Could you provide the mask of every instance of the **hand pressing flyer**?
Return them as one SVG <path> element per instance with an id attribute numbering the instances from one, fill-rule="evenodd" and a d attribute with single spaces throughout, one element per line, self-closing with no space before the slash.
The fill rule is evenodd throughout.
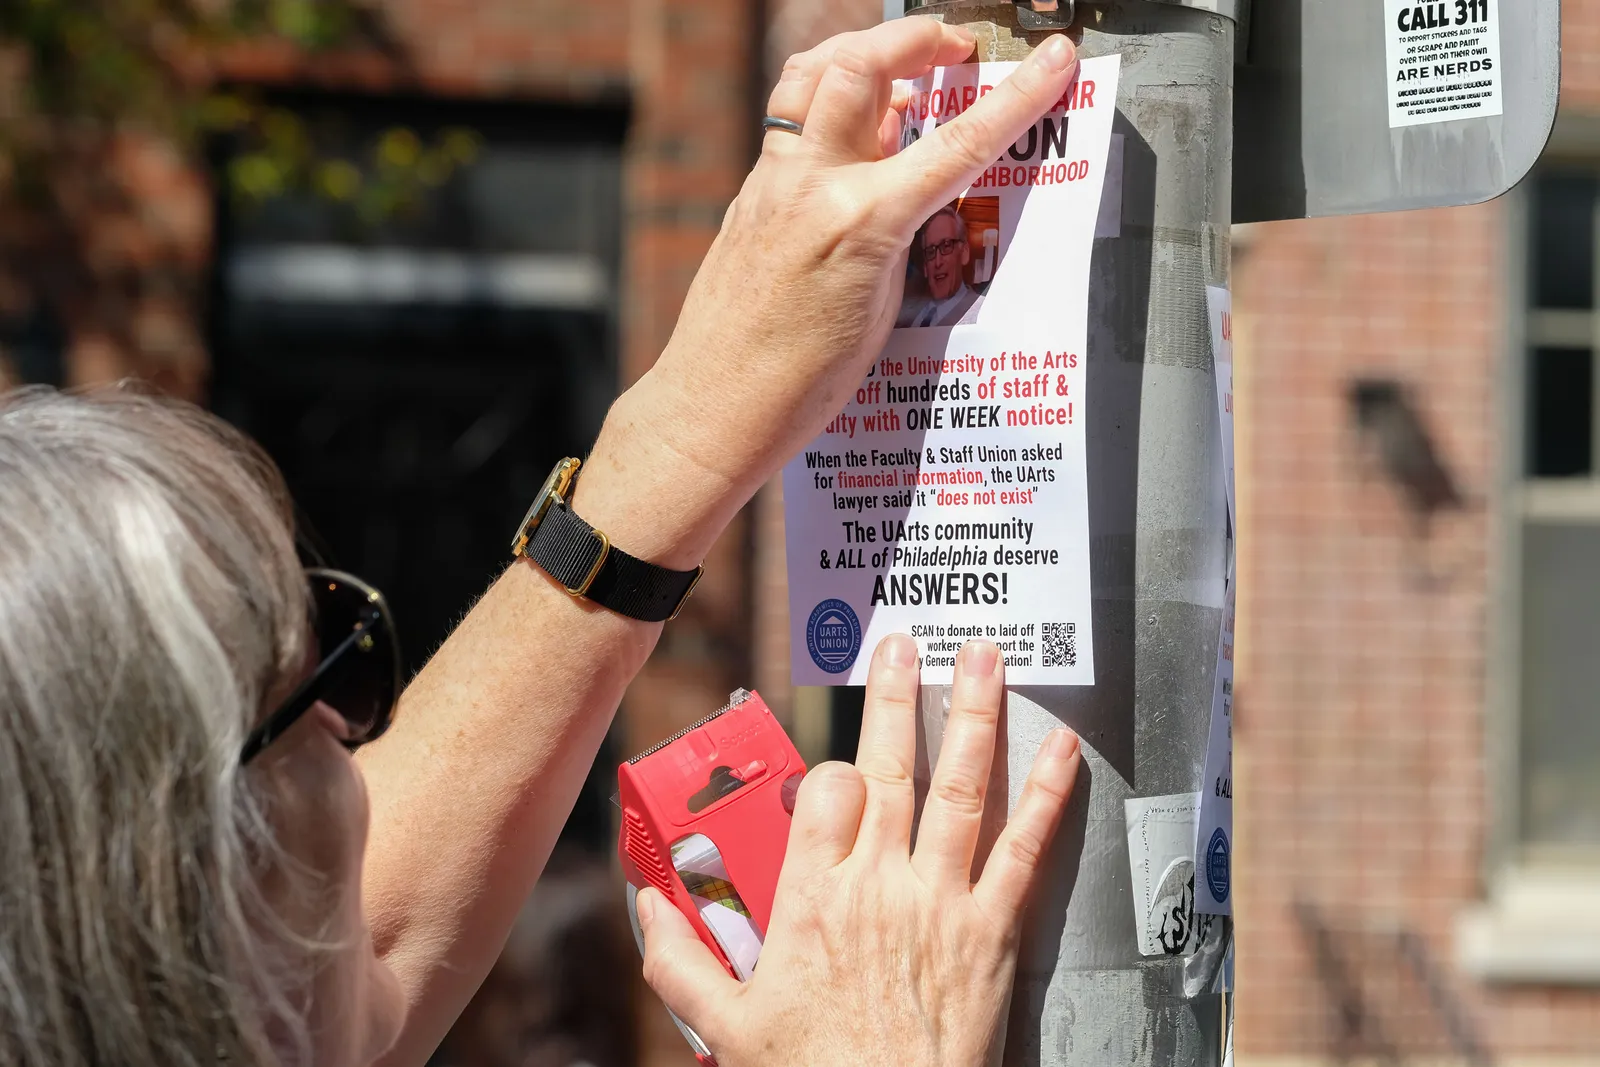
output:
<path id="1" fill-rule="evenodd" d="M 919 231 L 908 254 L 903 304 L 889 341 L 851 402 L 784 471 L 793 682 L 802 685 L 864 685 L 869 657 L 860 654 L 891 632 L 907 632 L 919 642 L 925 685 L 950 683 L 956 652 L 968 638 L 985 637 L 1002 647 L 1010 684 L 1093 684 L 1084 431 L 1090 399 L 1084 394 L 1089 264 L 1103 196 L 1121 196 L 1105 184 L 1121 59 L 1113 56 L 1085 60 L 1063 99 L 955 200 L 934 214 Z M 958 114 L 1010 74 L 1016 63 L 986 63 L 937 69 L 913 84 L 904 137 L 908 143 Z"/>

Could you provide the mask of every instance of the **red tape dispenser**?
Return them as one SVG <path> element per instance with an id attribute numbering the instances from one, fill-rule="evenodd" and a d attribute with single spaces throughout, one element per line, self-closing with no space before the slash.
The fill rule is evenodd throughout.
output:
<path id="1" fill-rule="evenodd" d="M 728 705 L 617 768 L 622 822 L 618 850 L 626 880 L 629 915 L 642 954 L 643 940 L 637 916 L 637 892 L 654 886 L 672 901 L 731 975 L 744 982 L 752 975 L 767 927 L 787 842 L 794 802 L 806 766 L 772 713 L 757 694 L 743 689 L 733 692 Z M 673 1016 L 702 1064 L 715 1065 L 709 1049 L 692 1029 Z"/>

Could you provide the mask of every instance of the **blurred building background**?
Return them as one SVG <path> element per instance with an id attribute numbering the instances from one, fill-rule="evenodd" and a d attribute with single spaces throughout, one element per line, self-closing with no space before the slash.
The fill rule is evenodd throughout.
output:
<path id="1" fill-rule="evenodd" d="M 390 590 L 415 666 L 504 562 L 507 534 L 555 458 L 584 451 L 612 397 L 649 367 L 754 152 L 760 105 L 784 55 L 879 18 L 878 0 L 637 0 L 614 6 L 531 0 L 392 0 L 356 5 L 330 30 L 312 0 L 261 0 L 262 25 L 199 49 L 176 48 L 147 21 L 188 4 L 107 1 L 68 33 L 38 20 L 97 6 L 36 3 L 0 11 L 0 123 L 44 147 L 0 170 L 0 383 L 88 384 L 132 375 L 209 404 L 259 437 L 283 466 L 327 553 Z M 1262 1067 L 1354 1062 L 1534 1065 L 1600 1063 L 1600 470 L 1600 270 L 1600 0 L 1566 0 L 1562 116 L 1543 165 L 1509 197 L 1478 208 L 1258 227 L 1235 235 L 1242 590 L 1238 669 L 1239 1061 Z M 687 1050 L 638 981 L 610 855 L 610 764 L 696 718 L 753 679 L 812 758 L 852 755 L 860 692 L 790 689 L 780 494 L 770 486 L 721 542 L 693 599 L 633 688 L 550 873 L 530 903 L 502 962 L 439 1056 L 440 1065 L 689 1064 Z M 82 56 L 15 45 L 83 40 L 98 28 L 112 53 L 154 56 L 175 74 L 76 98 L 72 79 L 36 77 L 40 57 L 89 80 Z"/>
<path id="2" fill-rule="evenodd" d="M 1244 1062 L 1290 1064 L 1349 1057 L 1384 1062 L 1574 1064 L 1600 1062 L 1600 476 L 1596 273 L 1600 157 L 1600 2 L 1564 0 L 1562 110 L 1541 166 L 1510 195 L 1481 207 L 1262 227 L 1235 237 L 1242 582 L 1238 715 L 1239 1045 Z"/>

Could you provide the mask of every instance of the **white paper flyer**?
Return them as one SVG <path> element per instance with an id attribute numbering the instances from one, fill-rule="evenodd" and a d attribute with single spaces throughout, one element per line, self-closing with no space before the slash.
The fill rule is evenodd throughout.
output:
<path id="1" fill-rule="evenodd" d="M 1230 565 L 1221 628 L 1217 645 L 1211 718 L 1194 847 L 1195 891 L 1196 910 L 1203 914 L 1231 915 L 1233 830 L 1232 809 L 1232 738 L 1233 664 L 1237 571 Z M 1207 287 L 1209 309 L 1228 514 L 1235 532 L 1237 528 L 1235 477 L 1233 354 L 1231 294 L 1227 288 Z"/>
<path id="2" fill-rule="evenodd" d="M 1235 608 L 1235 585 L 1230 579 L 1227 591 L 1222 629 L 1218 644 L 1211 720 L 1195 840 L 1196 910 L 1202 914 L 1232 915 L 1232 739 L 1233 659 Z"/>
<path id="3" fill-rule="evenodd" d="M 800 685 L 864 684 L 872 647 L 888 633 L 907 632 L 919 642 L 925 684 L 948 684 L 961 643 L 980 635 L 1000 644 L 1010 685 L 1093 684 L 1084 432 L 1090 399 L 1084 395 L 1088 272 L 1105 183 L 1120 58 L 1088 58 L 1062 99 L 960 197 L 934 214 L 912 242 L 898 326 L 853 400 L 784 472 L 793 683 Z M 955 116 L 1004 79 L 1016 63 L 987 63 L 938 69 L 914 84 L 905 133 L 908 142 Z"/>
<path id="4" fill-rule="evenodd" d="M 1388 85 L 1389 123 L 1391 129 L 1463 119 L 1503 115 L 1503 72 L 1500 65 L 1499 0 L 1384 0 L 1386 56 L 1385 74 Z"/>
<path id="5" fill-rule="evenodd" d="M 1235 482 L 1234 413 L 1234 373 L 1231 292 L 1228 288 L 1207 286 L 1207 298 L 1219 415 L 1222 435 L 1222 451 L 1228 514 L 1231 523 L 1237 529 Z"/>

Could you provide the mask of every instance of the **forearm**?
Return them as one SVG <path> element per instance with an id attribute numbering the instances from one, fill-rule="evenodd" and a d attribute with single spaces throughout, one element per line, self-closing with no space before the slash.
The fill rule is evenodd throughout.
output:
<path id="1" fill-rule="evenodd" d="M 518 561 L 501 576 L 408 688 L 391 731 L 359 757 L 372 797 L 371 835 L 364 884 L 376 949 L 397 972 L 410 1001 L 406 1030 L 387 1063 L 422 1063 L 486 974 L 558 837 L 626 687 L 651 653 L 662 625 L 636 622 L 569 596 L 532 564 Z M 573 508 L 622 548 L 665 566 L 684 570 L 697 564 L 742 501 L 735 486 L 720 484 L 642 428 L 639 393 L 618 403 L 580 476 Z"/>
<path id="2" fill-rule="evenodd" d="M 630 553 L 675 570 L 697 565 L 739 507 L 845 405 L 887 338 L 901 300 L 906 257 L 919 225 L 962 190 L 1059 99 L 1076 65 L 1070 43 L 1060 37 L 961 115 L 896 154 L 891 83 L 970 56 L 971 34 L 927 19 L 909 18 L 826 43 L 787 65 L 767 110 L 805 125 L 804 137 L 769 132 L 760 161 L 741 189 L 688 294 L 674 339 L 651 373 L 618 402 L 579 480 L 575 510 Z M 550 851 L 624 690 L 661 632 L 570 599 L 530 565 L 521 564 L 498 581 L 405 695 L 395 727 L 363 757 L 375 811 L 365 884 L 377 945 L 407 985 L 413 1014 L 391 1063 L 420 1063 L 486 972 Z"/>

